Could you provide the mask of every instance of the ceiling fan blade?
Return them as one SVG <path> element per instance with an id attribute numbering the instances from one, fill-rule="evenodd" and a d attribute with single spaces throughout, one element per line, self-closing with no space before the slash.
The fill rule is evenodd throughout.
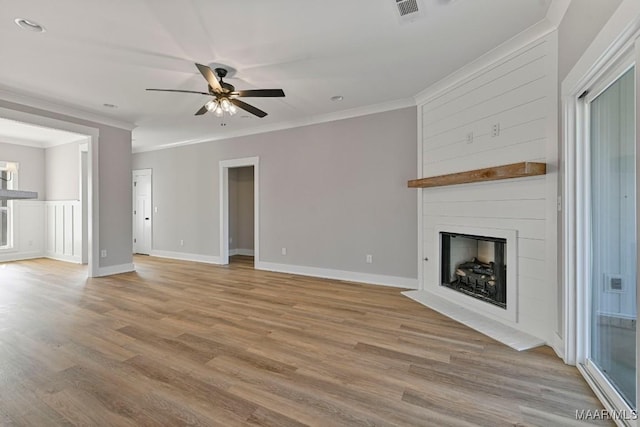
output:
<path id="1" fill-rule="evenodd" d="M 284 91 L 281 89 L 258 89 L 254 90 L 247 90 L 234 92 L 237 96 L 242 97 L 285 97 Z"/>
<path id="2" fill-rule="evenodd" d="M 208 108 L 207 110 L 206 105 L 205 105 L 199 109 L 195 114 L 197 116 L 202 115 L 208 112 Z"/>
<path id="3" fill-rule="evenodd" d="M 210 95 L 209 93 L 197 91 L 184 90 L 168 89 L 145 89 L 148 91 L 156 91 L 173 92 L 188 93 L 192 93 L 206 95 Z"/>
<path id="4" fill-rule="evenodd" d="M 196 63 L 195 65 L 214 91 L 215 92 L 222 92 L 222 88 L 215 74 L 210 67 L 200 64 Z"/>
<path id="5" fill-rule="evenodd" d="M 261 118 L 267 116 L 267 113 L 251 105 L 237 99 L 230 99 L 230 103 L 231 102 L 238 107 L 252 114 Z"/>

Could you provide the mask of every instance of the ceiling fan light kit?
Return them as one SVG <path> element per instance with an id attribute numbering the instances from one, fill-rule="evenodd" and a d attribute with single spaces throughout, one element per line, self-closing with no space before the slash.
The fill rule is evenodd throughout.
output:
<path id="1" fill-rule="evenodd" d="M 208 112 L 212 112 L 217 117 L 222 117 L 226 114 L 232 116 L 236 114 L 239 108 L 244 110 L 260 118 L 265 117 L 267 113 L 237 98 L 242 97 L 285 97 L 283 89 L 257 89 L 241 91 L 236 91 L 233 85 L 223 81 L 227 74 L 227 69 L 220 67 L 213 69 L 209 66 L 196 63 L 195 65 L 208 83 L 208 91 L 204 92 L 187 90 L 171 89 L 146 89 L 149 91 L 159 91 L 189 93 L 212 96 L 214 98 L 205 103 L 194 115 L 202 115 Z"/>

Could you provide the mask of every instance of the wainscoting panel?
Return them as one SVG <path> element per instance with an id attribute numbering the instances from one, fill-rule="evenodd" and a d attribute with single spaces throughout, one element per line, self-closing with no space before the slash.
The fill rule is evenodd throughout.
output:
<path id="1" fill-rule="evenodd" d="M 46 239 L 45 252 L 45 256 L 50 258 L 72 262 L 81 263 L 82 239 L 82 222 L 81 205 L 79 201 L 47 201 L 45 204 L 45 233 Z"/>

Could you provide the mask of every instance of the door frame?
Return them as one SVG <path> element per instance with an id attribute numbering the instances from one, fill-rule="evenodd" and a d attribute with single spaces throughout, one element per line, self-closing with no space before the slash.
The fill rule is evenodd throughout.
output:
<path id="1" fill-rule="evenodd" d="M 258 265 L 260 260 L 259 229 L 260 220 L 259 191 L 260 188 L 259 157 L 251 157 L 223 160 L 219 161 L 219 187 L 220 209 L 220 264 L 225 265 L 229 264 L 229 169 L 233 168 L 250 166 L 254 166 L 254 265 Z"/>
<path id="2" fill-rule="evenodd" d="M 151 189 L 150 190 L 150 199 L 151 209 L 150 214 L 151 228 L 150 241 L 149 256 L 153 249 L 153 223 L 154 221 L 153 216 L 154 212 L 153 201 L 153 186 L 152 169 L 148 169 L 138 169 L 132 170 L 132 187 L 134 187 L 134 183 L 137 176 L 149 176 Z M 136 227 L 135 221 L 136 201 L 136 195 L 135 190 L 136 189 L 132 188 L 133 209 L 132 216 L 132 222 L 133 230 L 135 233 Z M 132 251 L 135 255 L 135 252 L 134 242 L 132 240 Z"/>
<path id="3" fill-rule="evenodd" d="M 577 367 L 594 392 L 609 411 L 631 410 L 613 390 L 608 381 L 588 359 L 590 346 L 589 330 L 591 297 L 588 289 L 590 258 L 590 215 L 588 207 L 590 198 L 589 133 L 589 115 L 588 102 L 602 92 L 628 69 L 630 63 L 636 65 L 636 130 L 640 122 L 638 116 L 640 112 L 637 107 L 640 93 L 639 77 L 640 55 L 640 18 L 620 32 L 624 25 L 613 25 L 615 34 L 607 34 L 612 39 L 609 45 L 597 53 L 590 47 L 562 84 L 564 181 L 563 188 L 564 197 L 562 201 L 563 233 L 563 319 L 564 361 Z M 637 180 L 640 186 L 640 156 L 636 155 Z M 640 327 L 636 332 L 636 353 L 640 352 Z M 636 388 L 640 383 L 640 371 L 636 363 Z M 636 147 L 640 142 L 640 133 L 636 131 Z M 637 216 L 637 230 L 640 234 L 640 216 Z M 637 276 L 636 289 L 640 289 L 640 275 Z M 636 407 L 640 401 L 640 393 L 637 393 Z M 640 308 L 640 292 L 636 291 L 639 306 Z M 614 15 L 614 21 L 624 17 Z"/>
<path id="4" fill-rule="evenodd" d="M 90 246 L 88 240 L 89 219 L 90 217 L 88 208 L 90 203 L 89 188 L 89 177 L 88 173 L 90 160 L 89 153 L 89 140 L 79 143 L 80 185 L 79 192 L 81 208 L 82 235 L 81 254 L 81 264 L 85 265 L 89 263 L 89 250 Z"/>

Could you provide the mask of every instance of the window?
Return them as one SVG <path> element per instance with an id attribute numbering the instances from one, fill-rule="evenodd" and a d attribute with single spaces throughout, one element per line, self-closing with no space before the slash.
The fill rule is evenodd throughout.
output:
<path id="1" fill-rule="evenodd" d="M 13 223 L 12 219 L 13 203 L 12 201 L 0 200 L 0 249 L 9 249 L 13 247 Z M 18 167 L 17 163 L 2 161 L 0 161 L 0 189 L 9 190 L 17 188 L 17 174 Z"/>

